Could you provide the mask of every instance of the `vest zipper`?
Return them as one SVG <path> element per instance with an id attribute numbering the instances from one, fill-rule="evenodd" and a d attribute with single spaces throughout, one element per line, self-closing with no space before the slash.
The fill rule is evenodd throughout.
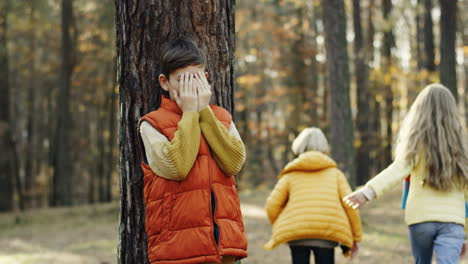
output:
<path id="1" fill-rule="evenodd" d="M 215 208 L 213 208 L 212 203 L 212 201 L 210 205 L 212 212 L 213 232 L 213 241 L 217 249 L 218 253 L 218 260 L 220 264 L 222 261 L 221 251 L 219 245 L 220 231 L 218 223 L 216 221 L 216 216 L 215 218 L 216 211 L 215 211 L 218 205 L 216 199 L 216 195 L 212 187 L 212 179 L 211 160 L 211 152 L 208 156 L 209 178 L 210 190 L 213 195 L 210 194 L 211 199 L 215 199 Z M 215 225 L 218 226 L 218 231 L 219 235 L 218 238 L 218 242 L 216 242 L 215 233 L 214 234 L 215 229 Z"/>

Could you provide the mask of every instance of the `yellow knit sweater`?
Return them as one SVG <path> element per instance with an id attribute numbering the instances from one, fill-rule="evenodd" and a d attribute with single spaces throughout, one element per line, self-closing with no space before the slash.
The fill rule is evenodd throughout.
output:
<path id="1" fill-rule="evenodd" d="M 348 182 L 342 172 L 336 168 L 336 163 L 329 157 L 319 152 L 310 151 L 302 154 L 296 159 L 288 164 L 279 176 L 279 180 L 266 202 L 266 210 L 270 221 L 273 225 L 272 236 L 270 240 L 264 247 L 269 250 L 282 243 L 304 239 L 320 239 L 334 241 L 351 248 L 354 241 L 360 241 L 362 236 L 361 224 L 359 212 L 348 207 L 342 202 L 342 198 L 351 192 Z"/>
<path id="2" fill-rule="evenodd" d="M 210 147 L 211 152 L 219 167 L 225 172 L 227 176 L 232 176 L 238 173 L 244 164 L 245 158 L 245 148 L 233 121 L 227 130 L 216 117 L 210 107 L 206 107 L 199 112 L 184 112 L 178 126 L 173 139 L 170 141 L 147 122 L 142 122 L 139 127 L 144 146 L 145 152 L 149 165 L 154 172 L 159 176 L 167 179 L 180 181 L 184 180 L 192 168 L 199 151 L 200 141 L 200 137 L 202 134 Z"/>

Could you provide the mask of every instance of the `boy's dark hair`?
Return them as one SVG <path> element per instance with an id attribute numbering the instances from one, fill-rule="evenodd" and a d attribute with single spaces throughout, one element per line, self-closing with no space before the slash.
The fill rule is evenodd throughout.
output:
<path id="1" fill-rule="evenodd" d="M 182 37 L 166 43 L 162 48 L 160 55 L 161 69 L 161 73 L 165 75 L 167 79 L 169 79 L 169 75 L 177 69 L 193 65 L 206 65 L 206 56 L 203 50 L 199 48 L 197 44 L 191 39 L 186 37 Z"/>

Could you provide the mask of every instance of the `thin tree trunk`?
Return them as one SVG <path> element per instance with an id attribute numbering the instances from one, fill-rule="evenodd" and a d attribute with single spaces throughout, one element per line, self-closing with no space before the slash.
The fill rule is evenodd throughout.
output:
<path id="1" fill-rule="evenodd" d="M 28 207 L 31 207 L 33 198 L 34 184 L 33 170 L 35 158 L 35 133 L 34 129 L 35 127 L 35 120 L 34 116 L 35 112 L 35 90 L 37 89 L 36 82 L 35 55 L 36 43 L 35 32 L 34 30 L 30 32 L 31 36 L 30 42 L 31 48 L 31 55 L 30 53 L 31 60 L 29 63 L 29 78 L 28 99 L 27 124 L 27 133 L 26 148 L 25 146 L 26 153 L 24 185 L 26 197 L 26 202 Z M 34 25 L 35 17 L 34 19 L 35 7 L 33 0 L 30 7 L 30 20 L 31 25 Z"/>
<path id="2" fill-rule="evenodd" d="M 370 103 L 370 128 L 371 132 L 369 140 L 370 144 L 370 158 L 373 162 L 373 165 L 370 169 L 374 174 L 382 168 L 380 161 L 381 154 L 379 149 L 381 144 L 381 132 L 380 109 L 380 104 L 377 100 L 377 89 L 375 81 L 369 81 Z M 374 61 L 374 38 L 375 32 L 373 16 L 375 12 L 375 1 L 369 0 L 367 10 L 367 31 L 368 33 L 366 41 L 367 59 L 370 63 Z"/>
<path id="3" fill-rule="evenodd" d="M 439 0 L 441 9 L 440 26 L 440 63 L 439 68 L 440 82 L 448 88 L 453 94 L 456 100 L 458 100 L 456 66 L 456 54 L 455 50 L 456 44 L 457 12 L 457 0 Z"/>
<path id="4" fill-rule="evenodd" d="M 98 163 L 97 169 L 97 173 L 96 177 L 98 182 L 98 202 L 105 202 L 105 180 L 106 162 L 105 164 L 106 158 L 106 148 L 105 144 L 106 116 L 104 108 L 107 108 L 110 100 L 110 98 L 107 98 L 106 103 L 102 104 L 96 103 L 96 109 L 98 113 L 97 116 L 97 148 L 98 146 L 97 153 L 98 157 L 96 157 L 97 165 Z"/>
<path id="5" fill-rule="evenodd" d="M 9 1 L 4 1 L 0 6 L 0 95 L 0 148 L 2 151 L 0 158 L 0 211 L 9 211 L 13 209 L 14 185 L 15 178 L 19 179 L 18 174 L 18 170 L 16 156 L 16 147 L 13 135 L 13 131 L 12 120 L 10 114 L 10 101 L 9 64 L 7 45 L 8 41 L 8 23 Z M 19 186 L 18 191 L 21 195 L 21 186 Z"/>
<path id="6" fill-rule="evenodd" d="M 393 135 L 392 131 L 393 115 L 393 99 L 394 99 L 392 83 L 392 63 L 391 50 L 394 45 L 394 39 L 393 32 L 392 28 L 387 28 L 384 33 L 383 50 L 382 49 L 384 74 L 387 76 L 384 80 L 385 83 L 384 88 L 385 110 L 385 119 L 386 123 L 385 132 L 386 137 L 383 143 L 383 160 L 384 164 L 390 164 L 392 160 L 392 143 Z M 383 14 L 384 18 L 388 21 L 392 8 L 392 4 L 391 0 L 383 0 Z"/>
<path id="7" fill-rule="evenodd" d="M 112 201 L 112 174 L 114 167 L 114 157 L 113 153 L 114 147 L 116 140 L 116 133 L 115 129 L 117 114 L 117 110 L 115 106 L 116 104 L 117 95 L 115 91 L 116 84 L 117 78 L 116 73 L 117 75 L 117 61 L 115 57 L 112 61 L 112 69 L 111 78 L 112 78 L 111 82 L 110 97 L 111 98 L 109 106 L 109 135 L 108 142 L 107 163 L 107 167 L 105 181 L 106 188 L 105 201 L 108 202 Z"/>
<path id="8" fill-rule="evenodd" d="M 349 86 L 350 80 L 349 72 L 346 36 L 346 20 L 345 9 L 343 0 L 322 0 L 324 28 L 326 36 L 327 69 L 328 81 L 328 86 L 330 93 L 331 102 L 330 106 L 331 114 L 330 139 L 333 158 L 337 161 L 339 168 L 345 172 L 349 179 L 350 184 L 354 186 L 356 182 L 354 151 L 354 140 L 350 101 L 350 90 Z"/>
<path id="9" fill-rule="evenodd" d="M 93 116 L 98 117 L 94 122 L 88 122 L 88 137 L 92 135 L 96 135 L 97 139 L 97 150 L 92 152 L 95 161 L 94 165 L 95 164 L 92 168 L 92 172 L 89 173 L 88 190 L 88 203 L 93 204 L 97 202 L 96 193 L 96 187 L 97 177 L 100 177 L 101 172 L 102 174 L 101 168 L 103 161 L 98 159 L 101 154 L 100 150 L 102 146 L 100 145 L 102 134 L 101 130 L 99 110 L 97 110 L 98 113 L 93 112 Z M 92 111 L 88 108 L 84 114 L 86 119 L 89 120 L 89 112 Z M 94 106 L 99 109 L 98 103 Z M 92 142 L 94 141 L 90 137 L 90 141 Z"/>
<path id="10" fill-rule="evenodd" d="M 146 237 L 144 225 L 145 213 L 145 207 L 143 201 L 143 179 L 140 165 L 141 155 L 138 145 L 139 139 L 137 132 L 137 121 L 140 116 L 159 107 L 161 98 L 159 83 L 157 79 L 160 69 L 157 52 L 161 46 L 170 39 L 178 36 L 185 35 L 192 37 L 206 51 L 208 62 L 207 69 L 211 77 L 213 92 L 212 101 L 222 106 L 232 113 L 234 109 L 234 77 L 233 73 L 234 45 L 234 1 L 140 1 L 116 0 L 117 53 L 119 58 L 120 107 L 121 111 L 119 144 L 120 154 L 120 204 L 121 212 L 120 216 L 119 263 L 148 263 Z"/>
<path id="11" fill-rule="evenodd" d="M 424 10 L 423 12 L 424 6 L 422 2 L 426 0 L 418 0 L 416 6 L 415 22 L 416 30 L 416 40 L 415 44 L 416 56 L 417 66 L 418 70 L 422 70 L 424 67 L 424 56 L 423 52 L 424 34 L 424 25 L 422 17 L 424 17 Z"/>
<path id="12" fill-rule="evenodd" d="M 435 61 L 435 47 L 434 43 L 433 24 L 431 12 L 432 12 L 432 0 L 424 0 L 424 65 L 426 69 L 430 72 L 434 72 L 436 70 Z"/>
<path id="13" fill-rule="evenodd" d="M 364 47 L 364 39 L 361 22 L 361 7 L 360 0 L 353 0 L 353 21 L 355 37 L 354 51 L 355 55 L 355 70 L 357 91 L 358 107 L 358 111 L 356 121 L 360 144 L 357 150 L 356 160 L 357 166 L 357 174 L 356 185 L 362 185 L 370 178 L 370 159 L 369 154 L 371 150 L 371 143 L 370 138 L 371 134 L 370 125 L 370 121 L 368 117 L 370 110 L 369 103 L 370 97 L 368 85 L 368 68 L 366 62 L 367 57 Z"/>
<path id="14" fill-rule="evenodd" d="M 70 150 L 71 120 L 71 116 L 69 107 L 70 101 L 70 96 L 72 69 L 72 54 L 71 31 L 71 24 L 73 13 L 72 4 L 72 0 L 62 0 L 62 62 L 60 82 L 60 87 L 57 106 L 58 118 L 55 136 L 56 140 L 53 156 L 54 171 L 53 182 L 53 194 L 52 205 L 57 206 L 67 206 L 72 205 L 72 171 Z"/>

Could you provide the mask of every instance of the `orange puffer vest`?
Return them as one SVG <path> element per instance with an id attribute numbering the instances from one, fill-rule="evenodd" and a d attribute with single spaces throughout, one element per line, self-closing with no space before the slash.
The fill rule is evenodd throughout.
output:
<path id="1" fill-rule="evenodd" d="M 185 180 L 181 181 L 168 180 L 156 175 L 144 161 L 141 164 L 144 174 L 144 199 L 146 206 L 146 230 L 148 238 L 148 254 L 150 263 L 165 264 L 191 264 L 209 262 L 221 263 L 221 256 L 235 256 L 239 259 L 246 257 L 247 241 L 242 220 L 239 200 L 236 189 L 235 178 L 226 176 L 218 166 L 211 154 L 209 146 L 202 135 L 197 159 Z M 175 102 L 163 97 L 160 108 L 142 117 L 142 120 L 147 121 L 170 140 L 172 140 L 176 131 L 178 122 L 181 120 L 182 112 Z M 232 117 L 223 107 L 211 106 L 214 113 L 224 126 L 229 127 Z M 215 225 L 219 231 L 219 242 L 215 237 Z M 216 201 L 211 201 L 213 196 Z"/>

